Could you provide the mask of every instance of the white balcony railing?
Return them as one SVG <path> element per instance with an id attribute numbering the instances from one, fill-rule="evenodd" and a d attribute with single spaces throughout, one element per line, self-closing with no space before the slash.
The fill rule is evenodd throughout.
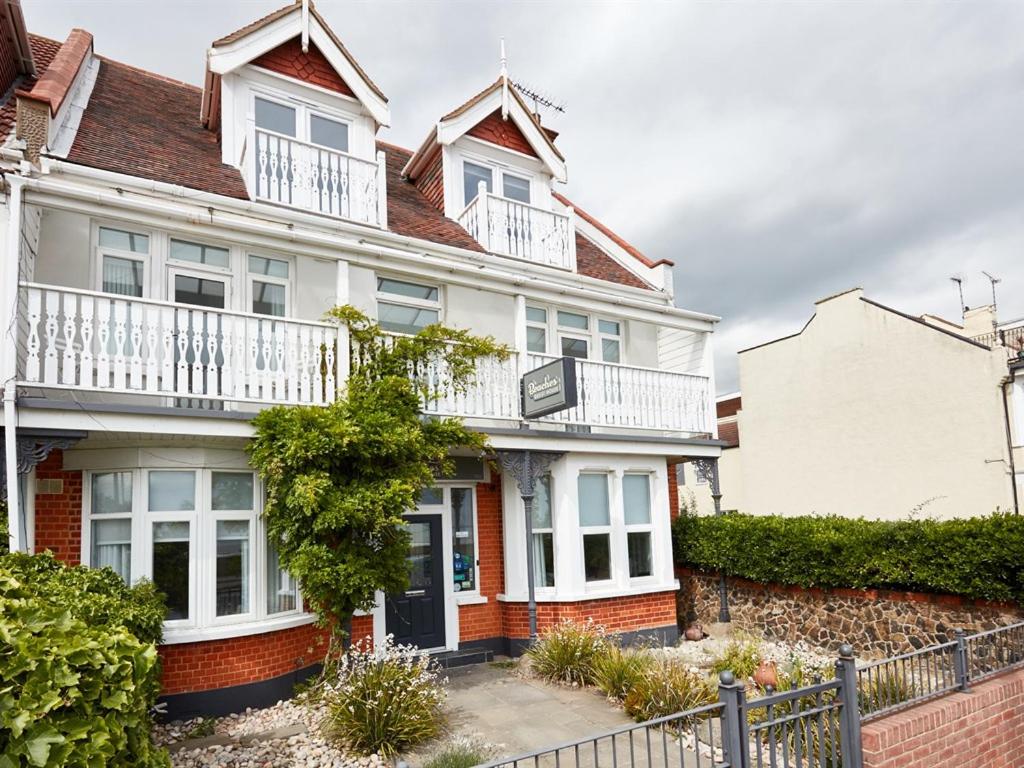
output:
<path id="1" fill-rule="evenodd" d="M 19 324 L 19 383 L 49 388 L 145 395 L 163 395 L 177 398 L 281 404 L 325 404 L 337 398 L 339 333 L 336 326 L 79 290 L 22 283 L 20 301 L 23 322 Z"/>
<path id="2" fill-rule="evenodd" d="M 575 231 L 571 209 L 565 214 L 543 209 L 489 193 L 481 181 L 478 195 L 457 218 L 459 222 L 487 251 L 539 264 L 574 271 L 576 262 Z"/>
<path id="3" fill-rule="evenodd" d="M 379 227 L 387 227 L 384 153 L 379 151 L 375 162 L 250 126 L 247 146 L 255 149 L 246 161 L 250 175 L 250 193 L 257 199 Z"/>

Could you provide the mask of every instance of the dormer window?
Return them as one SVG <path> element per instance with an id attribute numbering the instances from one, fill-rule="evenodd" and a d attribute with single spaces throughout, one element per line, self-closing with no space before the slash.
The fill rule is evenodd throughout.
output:
<path id="1" fill-rule="evenodd" d="M 255 122 L 257 128 L 337 151 L 347 153 L 349 145 L 349 128 L 347 123 L 335 118 L 328 117 L 308 106 L 300 104 L 290 105 L 261 96 L 256 96 L 254 108 Z"/>
<path id="2" fill-rule="evenodd" d="M 489 166 L 467 160 L 463 162 L 464 205 L 469 205 L 478 195 L 480 182 L 484 183 L 488 193 L 493 193 L 494 187 L 493 181 L 497 176 L 500 181 L 501 196 L 513 200 L 527 204 L 531 203 L 531 183 L 530 179 L 515 174 L 497 166 Z"/>

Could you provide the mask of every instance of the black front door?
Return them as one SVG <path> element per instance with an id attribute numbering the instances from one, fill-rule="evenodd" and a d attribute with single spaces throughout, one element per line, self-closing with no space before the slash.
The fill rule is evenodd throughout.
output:
<path id="1" fill-rule="evenodd" d="M 409 560 L 410 582 L 406 592 L 388 596 L 385 602 L 386 631 L 394 637 L 396 643 L 414 645 L 422 649 L 445 647 L 444 583 L 443 572 L 443 549 L 441 515 L 416 515 L 405 517 L 411 535 Z"/>

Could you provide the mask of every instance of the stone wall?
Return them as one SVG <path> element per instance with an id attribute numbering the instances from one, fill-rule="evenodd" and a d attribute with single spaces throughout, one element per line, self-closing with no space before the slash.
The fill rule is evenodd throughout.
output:
<path id="1" fill-rule="evenodd" d="M 884 657 L 947 641 L 958 627 L 970 633 L 982 631 L 1021 621 L 1024 616 L 1021 606 L 969 600 L 949 595 L 846 589 L 825 590 L 761 584 L 740 579 L 728 579 L 728 599 L 733 626 L 761 634 L 769 639 L 790 642 L 804 641 L 833 652 L 844 642 L 851 643 L 860 657 Z M 679 569 L 678 613 L 684 628 L 695 621 L 707 625 L 717 621 L 719 607 L 718 576 Z"/>

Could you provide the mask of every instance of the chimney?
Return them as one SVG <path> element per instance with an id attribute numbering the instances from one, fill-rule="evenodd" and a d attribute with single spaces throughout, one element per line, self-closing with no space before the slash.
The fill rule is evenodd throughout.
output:
<path id="1" fill-rule="evenodd" d="M 966 309 L 964 313 L 964 327 L 963 334 L 969 338 L 973 338 L 985 334 L 992 333 L 996 328 L 996 314 L 995 307 L 991 305 L 985 305 L 972 309 Z"/>

